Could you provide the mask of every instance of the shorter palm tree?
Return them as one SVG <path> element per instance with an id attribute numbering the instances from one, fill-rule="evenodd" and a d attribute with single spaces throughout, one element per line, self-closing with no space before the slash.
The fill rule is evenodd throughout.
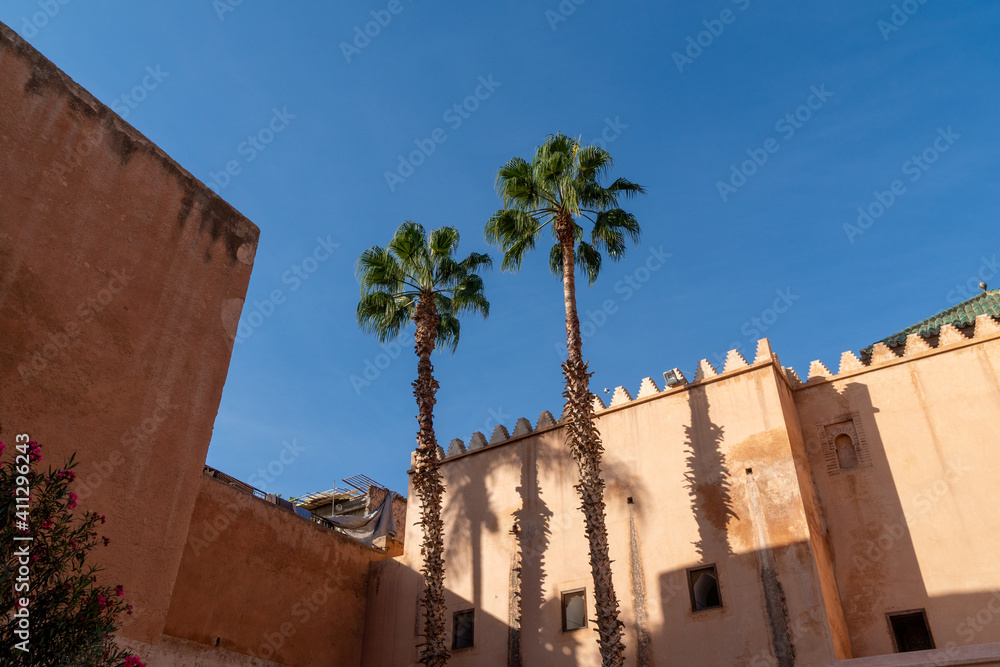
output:
<path id="1" fill-rule="evenodd" d="M 421 502 L 423 573 L 425 586 L 421 601 L 425 616 L 425 643 L 421 651 L 420 663 L 429 667 L 443 667 L 450 655 L 445 643 L 445 622 L 442 502 L 443 489 L 433 423 L 433 410 L 439 385 L 434 376 L 430 355 L 435 348 L 456 351 L 461 327 L 457 316 L 466 313 L 479 313 L 488 318 L 489 304 L 484 295 L 484 286 L 478 270 L 493 266 L 487 254 L 473 253 L 459 262 L 455 258 L 460 235 L 454 227 L 443 227 L 428 234 L 421 225 L 408 220 L 399 227 L 386 248 L 374 246 L 363 252 L 358 261 L 356 273 L 361 287 L 361 296 L 357 308 L 357 320 L 361 330 L 374 335 L 382 344 L 395 340 L 409 323 L 415 323 L 415 351 L 418 358 L 417 378 L 412 384 L 418 408 L 416 460 L 413 469 L 414 488 Z"/>

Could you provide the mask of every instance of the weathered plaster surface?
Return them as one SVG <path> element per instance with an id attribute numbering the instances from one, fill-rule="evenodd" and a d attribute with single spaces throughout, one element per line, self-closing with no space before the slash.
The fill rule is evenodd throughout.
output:
<path id="1" fill-rule="evenodd" d="M 97 554 L 104 583 L 123 584 L 136 612 L 121 634 L 142 641 L 156 641 L 161 634 L 233 348 L 234 323 L 247 288 L 258 229 L 35 51 L 8 28 L 0 24 L 0 341 L 0 437 L 8 440 L 21 431 L 43 444 L 46 463 L 58 464 L 72 452 L 79 452 L 78 487 L 80 506 L 108 516 L 102 531 L 112 543 Z"/>

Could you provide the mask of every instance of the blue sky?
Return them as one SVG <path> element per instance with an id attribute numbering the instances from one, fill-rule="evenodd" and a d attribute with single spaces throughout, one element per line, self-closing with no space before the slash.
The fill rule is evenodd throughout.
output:
<path id="1" fill-rule="evenodd" d="M 630 206 L 644 228 L 642 242 L 578 296 L 595 392 L 623 384 L 634 396 L 642 379 L 676 366 L 692 374 L 700 357 L 719 365 L 732 346 L 752 357 L 757 337 L 767 336 L 784 363 L 804 375 L 817 357 L 835 371 L 842 351 L 859 348 L 956 303 L 979 274 L 1000 284 L 997 214 L 1000 209 L 1000 4 L 930 0 L 806 3 L 717 0 L 695 3 L 508 1 L 443 6 L 418 0 L 312 3 L 221 0 L 154 1 L 6 0 L 0 19 L 221 195 L 262 229 L 243 322 L 208 455 L 209 464 L 270 491 L 292 495 L 329 488 L 359 472 L 403 493 L 415 436 L 412 331 L 387 351 L 355 327 L 355 259 L 365 247 L 384 243 L 404 219 L 461 230 L 463 253 L 488 250 L 481 228 L 499 203 L 492 184 L 498 166 L 514 155 L 527 157 L 553 131 L 607 143 L 619 175 L 646 185 L 648 194 Z M 467 320 L 456 356 L 434 355 L 440 386 L 435 422 L 441 444 L 537 414 L 562 409 L 558 345 L 564 340 L 561 289 L 541 251 L 516 276 L 495 270 L 485 276 L 493 313 L 487 322 Z M 281 304 L 265 303 L 277 289 Z"/>

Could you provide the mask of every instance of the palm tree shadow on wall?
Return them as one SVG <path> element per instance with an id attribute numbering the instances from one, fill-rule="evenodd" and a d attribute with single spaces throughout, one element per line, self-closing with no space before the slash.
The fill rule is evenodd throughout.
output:
<path id="1" fill-rule="evenodd" d="M 517 490 L 522 505 L 513 514 L 514 552 L 511 559 L 511 621 L 509 625 L 510 667 L 521 666 L 523 653 L 538 655 L 542 646 L 547 654 L 547 665 L 577 664 L 580 647 L 597 640 L 596 627 L 591 618 L 587 628 L 560 634 L 559 645 L 552 645 L 542 637 L 542 628 L 561 624 L 561 591 L 546 590 L 547 560 L 554 533 L 577 531 L 583 536 L 583 518 L 578 506 L 567 506 L 561 515 L 555 515 L 544 499 L 539 478 L 543 471 L 549 473 L 548 479 L 559 478 L 554 472 L 562 468 L 565 480 L 575 478 L 576 468 L 561 433 L 550 438 L 531 438 L 524 443 L 520 461 L 520 478 Z M 646 621 L 647 615 L 644 575 L 637 542 L 642 541 L 636 538 L 630 541 L 630 562 L 623 561 L 615 567 L 628 568 L 632 583 L 631 596 L 636 619 L 638 665 L 646 665 L 651 651 Z M 602 463 L 602 472 L 608 488 L 607 502 L 624 501 L 625 497 L 647 497 L 644 485 L 629 460 L 619 461 L 620 456 L 607 456 Z M 629 504 L 630 527 L 642 526 L 642 509 L 640 505 Z M 628 443 L 609 443 L 608 447 L 627 447 Z M 551 557 L 564 558 L 565 554 L 554 553 Z M 588 586 L 588 606 L 593 591 Z M 633 647 L 627 644 L 626 650 L 631 651 Z"/>
<path id="2" fill-rule="evenodd" d="M 551 537 L 550 523 L 553 514 L 541 496 L 539 481 L 538 442 L 534 439 L 524 444 L 524 452 L 521 458 L 520 483 L 516 490 L 522 499 L 521 507 L 513 513 L 515 535 L 512 558 L 510 610 L 509 656 L 508 667 L 521 667 L 521 644 L 534 645 L 542 643 L 539 636 L 540 624 L 530 622 L 526 631 L 521 624 L 524 608 L 535 612 L 543 607 L 545 600 L 545 557 Z"/>
<path id="3" fill-rule="evenodd" d="M 734 512 L 730 488 L 730 475 L 721 447 L 725 429 L 712 422 L 709 412 L 709 405 L 704 388 L 694 388 L 687 392 L 691 417 L 690 425 L 685 427 L 686 437 L 685 443 L 688 453 L 684 487 L 688 490 L 700 537 L 694 544 L 702 561 L 706 561 L 717 555 L 732 555 L 727 533 L 727 525 L 731 517 L 739 521 L 738 515 Z"/>
<path id="4" fill-rule="evenodd" d="M 446 543 L 459 547 L 451 553 L 462 553 L 462 545 L 468 545 L 468 557 L 459 559 L 446 552 L 445 566 L 456 574 L 461 574 L 464 568 L 471 568 L 472 592 L 472 602 L 477 609 L 482 609 L 483 567 L 483 544 L 484 530 L 495 534 L 499 529 L 498 518 L 491 505 L 491 493 L 486 483 L 486 475 L 474 474 L 481 471 L 477 469 L 454 479 L 445 474 L 445 495 L 451 498 L 446 505 L 446 524 L 451 530 L 451 534 L 446 534 Z"/>

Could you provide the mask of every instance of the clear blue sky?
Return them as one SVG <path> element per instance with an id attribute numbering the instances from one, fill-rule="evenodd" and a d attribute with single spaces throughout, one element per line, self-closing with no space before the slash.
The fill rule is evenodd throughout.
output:
<path id="1" fill-rule="evenodd" d="M 414 436 L 412 329 L 394 360 L 355 327 L 355 259 L 365 247 L 386 241 L 404 219 L 461 230 L 463 253 L 487 250 L 481 228 L 499 203 L 492 184 L 497 167 L 514 155 L 527 156 L 551 132 L 607 141 L 619 175 L 645 184 L 649 193 L 632 207 L 643 227 L 642 244 L 577 295 L 584 320 L 594 322 L 584 344 L 597 392 L 621 384 L 635 394 L 641 379 L 677 366 L 690 373 L 703 356 L 718 363 L 735 344 L 751 356 L 759 332 L 801 376 L 816 357 L 835 370 L 842 350 L 856 350 L 961 300 L 958 288 L 981 272 L 999 286 L 997 215 L 1000 210 L 1000 5 L 994 2 L 850 0 L 833 4 L 717 0 L 702 3 L 540 2 L 433 3 L 416 0 L 316 3 L 221 0 L 122 1 L 6 0 L 0 18 L 205 183 L 231 166 L 236 167 L 221 195 L 262 229 L 243 322 L 276 289 L 285 299 L 235 349 L 208 459 L 209 464 L 277 493 L 296 494 L 329 488 L 343 477 L 361 472 L 403 493 Z M 456 356 L 434 355 L 441 385 L 435 420 L 440 444 L 526 416 L 562 409 L 558 345 L 564 339 L 561 291 L 543 252 L 529 258 L 521 274 L 489 273 L 486 284 L 493 308 L 489 322 L 468 320 Z M 302 281 L 293 270 L 317 249 L 317 238 L 340 245 Z M 281 457 L 284 441 L 295 442 L 297 454 L 269 484 L 255 473 Z M 399 158 L 443 139 L 411 174 Z M 352 384 L 351 375 L 364 376 L 366 361 L 383 366 L 369 386 Z M 660 269 L 646 273 L 659 253 L 671 255 Z M 876 215 L 858 225 L 859 206 Z"/>

